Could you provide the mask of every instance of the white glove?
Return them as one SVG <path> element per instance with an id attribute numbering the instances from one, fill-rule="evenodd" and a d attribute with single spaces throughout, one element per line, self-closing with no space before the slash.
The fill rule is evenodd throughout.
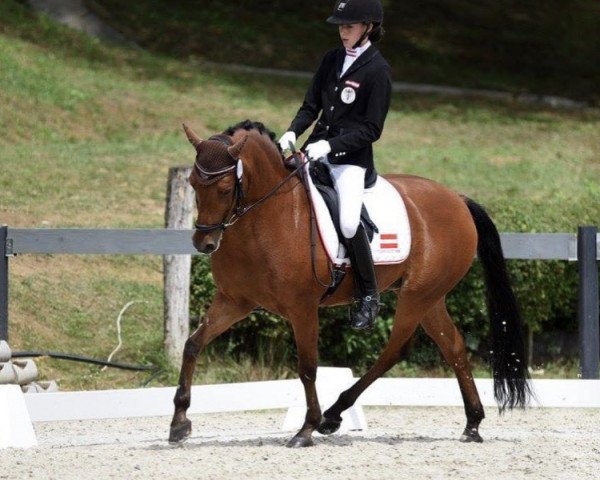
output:
<path id="1" fill-rule="evenodd" d="M 326 155 L 331 152 L 331 147 L 328 141 L 324 140 L 319 140 L 319 141 L 312 143 L 307 146 L 305 150 L 309 160 L 316 160 Z"/>
<path id="2" fill-rule="evenodd" d="M 292 131 L 286 131 L 281 137 L 278 142 L 282 150 L 282 151 L 289 150 L 290 150 L 290 142 L 295 146 L 297 138 L 295 133 Z"/>

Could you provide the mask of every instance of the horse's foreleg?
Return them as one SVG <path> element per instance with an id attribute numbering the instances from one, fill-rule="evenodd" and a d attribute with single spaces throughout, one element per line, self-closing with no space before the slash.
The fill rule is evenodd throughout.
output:
<path id="1" fill-rule="evenodd" d="M 321 411 L 315 384 L 316 380 L 318 355 L 318 315 L 315 306 L 315 312 L 308 319 L 305 311 L 301 316 L 290 316 L 294 332 L 298 358 L 298 371 L 299 377 L 304 387 L 306 399 L 307 409 L 304 424 L 297 434 L 288 442 L 287 447 L 304 447 L 313 445 L 312 434 L 314 430 L 318 427 L 321 419 Z"/>
<path id="2" fill-rule="evenodd" d="M 201 350 L 211 341 L 230 327 L 236 322 L 247 316 L 255 306 L 249 303 L 236 301 L 218 292 L 214 300 L 196 331 L 188 339 L 185 344 L 178 386 L 174 399 L 175 410 L 170 428 L 169 443 L 179 443 L 185 440 L 191 433 L 191 421 L 187 418 L 186 414 L 191 402 L 191 386 L 198 356 Z"/>
<path id="3" fill-rule="evenodd" d="M 479 425 L 485 415 L 476 386 L 474 382 L 470 365 L 467 358 L 463 337 L 454 324 L 446 308 L 444 299 L 426 315 L 422 323 L 423 328 L 430 337 L 438 346 L 446 362 L 455 372 L 463 399 L 467 421 L 466 427 L 460 440 L 464 442 L 482 442 L 483 440 L 478 431 Z"/>
<path id="4" fill-rule="evenodd" d="M 342 422 L 341 413 L 352 406 L 363 391 L 398 362 L 407 341 L 411 338 L 425 311 L 422 304 L 418 304 L 410 299 L 399 299 L 396 310 L 394 324 L 387 345 L 371 369 L 346 391 L 342 392 L 336 402 L 324 412 L 322 421 L 318 429 L 319 433 L 330 434 L 338 430 Z"/>
<path id="5" fill-rule="evenodd" d="M 202 322 L 195 332 L 187 340 L 184 347 L 182 364 L 180 372 L 178 389 L 174 398 L 175 411 L 170 428 L 169 443 L 178 443 L 184 441 L 191 433 L 191 421 L 187 418 L 186 414 L 191 402 L 191 383 L 198 355 L 201 350 L 204 343 L 203 338 L 205 335 L 207 324 Z"/>

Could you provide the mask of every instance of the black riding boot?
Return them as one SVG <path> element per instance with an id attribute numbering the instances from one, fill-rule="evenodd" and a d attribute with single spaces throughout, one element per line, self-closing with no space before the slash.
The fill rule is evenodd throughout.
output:
<path id="1" fill-rule="evenodd" d="M 351 327 L 356 330 L 371 330 L 374 325 L 374 320 L 379 310 L 379 298 L 372 256 L 367 235 L 362 224 L 360 224 L 354 237 L 347 240 L 349 257 L 351 264 L 355 281 L 355 294 L 357 301 L 350 309 L 350 317 Z"/>

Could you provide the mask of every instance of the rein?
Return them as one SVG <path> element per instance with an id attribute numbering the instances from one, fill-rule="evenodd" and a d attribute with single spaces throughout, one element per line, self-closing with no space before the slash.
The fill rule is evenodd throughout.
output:
<path id="1" fill-rule="evenodd" d="M 241 175 L 238 170 L 236 174 L 235 194 L 235 205 L 233 205 L 220 223 L 207 225 L 195 223 L 195 231 L 202 233 L 209 233 L 219 229 L 223 231 L 237 222 L 240 218 L 253 209 L 263 203 L 275 194 L 279 189 L 299 172 L 309 160 L 305 160 L 295 169 L 274 187 L 263 197 L 251 204 L 244 206 L 241 204 L 244 196 L 241 180 Z M 236 166 L 234 165 L 226 170 L 233 170 Z"/>

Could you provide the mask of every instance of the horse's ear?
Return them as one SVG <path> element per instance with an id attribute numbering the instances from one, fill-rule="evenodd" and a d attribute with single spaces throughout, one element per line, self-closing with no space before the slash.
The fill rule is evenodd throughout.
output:
<path id="1" fill-rule="evenodd" d="M 183 128 L 189 141 L 194 147 L 198 147 L 202 141 L 198 135 L 190 128 L 184 123 L 183 124 Z"/>
<path id="2" fill-rule="evenodd" d="M 237 159 L 243 149 L 248 137 L 248 135 L 246 135 L 242 138 L 241 138 L 238 142 L 231 146 L 227 148 L 228 152 L 232 157 L 232 158 Z"/>

